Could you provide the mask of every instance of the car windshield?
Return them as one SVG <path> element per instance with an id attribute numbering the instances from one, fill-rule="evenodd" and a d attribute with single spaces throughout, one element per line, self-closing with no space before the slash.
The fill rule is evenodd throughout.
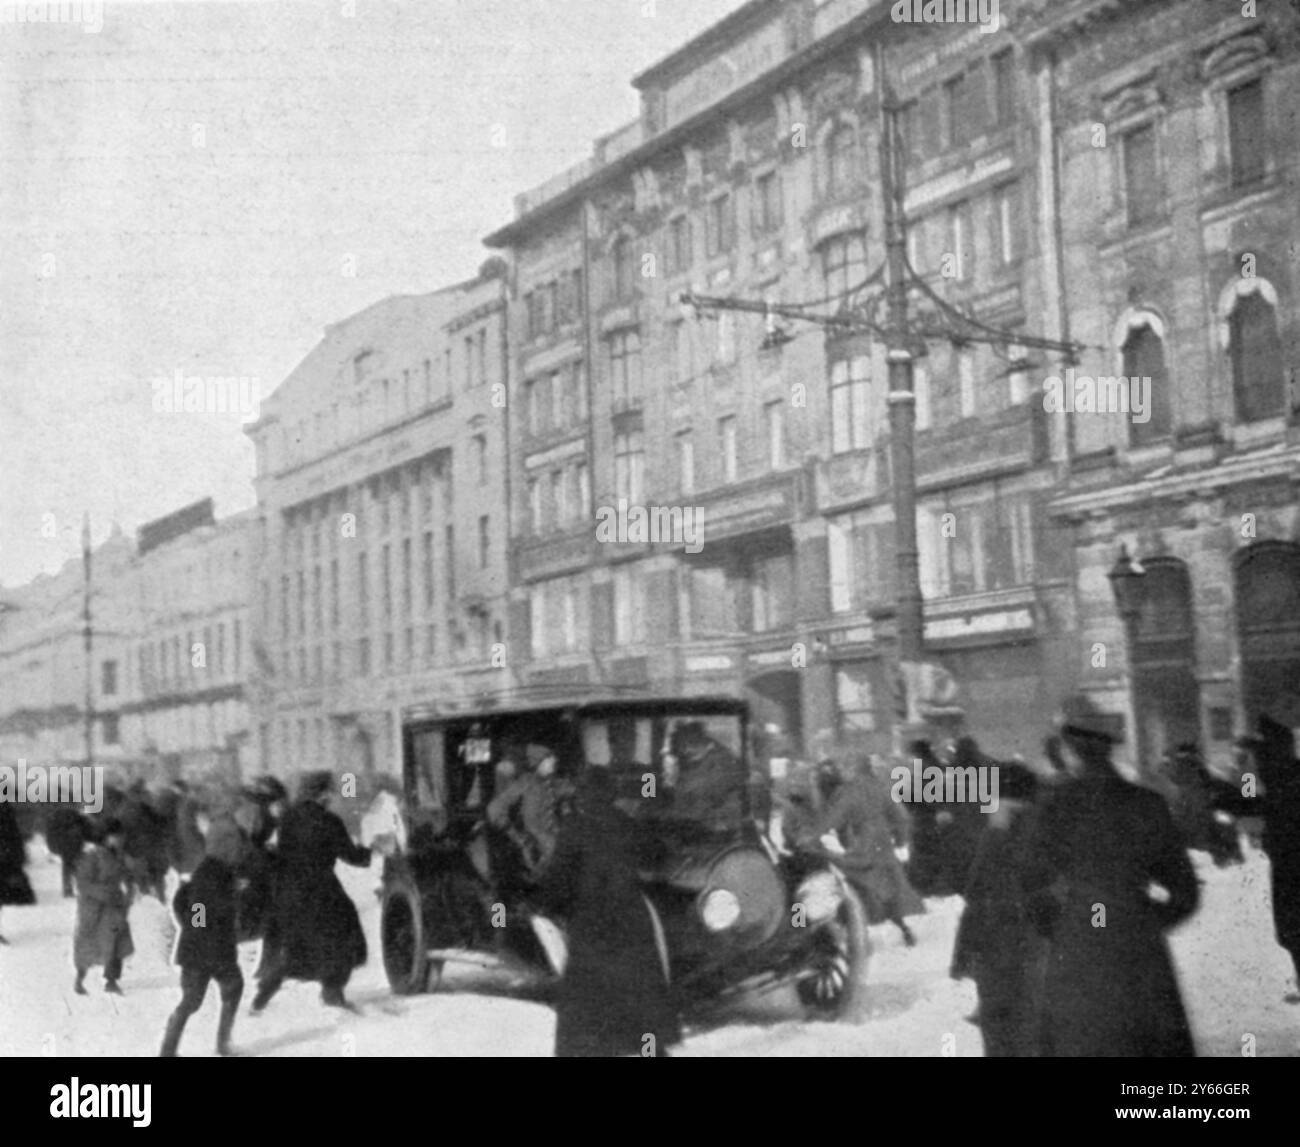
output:
<path id="1" fill-rule="evenodd" d="M 743 761 L 743 724 L 736 714 L 647 715 L 585 718 L 582 725 L 584 766 L 609 768 L 614 776 L 619 807 L 633 816 L 670 817 L 723 827 L 740 822 L 747 778 Z"/>

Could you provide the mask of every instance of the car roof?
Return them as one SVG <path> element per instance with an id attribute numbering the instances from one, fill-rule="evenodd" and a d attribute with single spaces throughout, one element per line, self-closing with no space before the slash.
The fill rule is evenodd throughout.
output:
<path id="1" fill-rule="evenodd" d="M 548 687 L 522 688 L 496 694 L 483 694 L 457 702 L 442 701 L 405 707 L 402 711 L 402 725 L 440 724 L 517 715 L 570 712 L 592 716 L 615 712 L 628 715 L 654 715 L 666 712 L 694 715 L 717 713 L 744 715 L 749 711 L 746 701 L 730 695 L 698 695 L 658 694 L 640 687 L 601 686 L 584 693 L 567 684 L 561 694 Z"/>

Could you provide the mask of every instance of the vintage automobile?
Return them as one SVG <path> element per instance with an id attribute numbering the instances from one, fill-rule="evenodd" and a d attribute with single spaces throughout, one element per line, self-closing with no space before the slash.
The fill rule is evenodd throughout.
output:
<path id="1" fill-rule="evenodd" d="M 486 821 L 485 810 L 508 764 L 526 744 L 545 746 L 556 755 L 560 785 L 595 767 L 611 769 L 621 810 L 638 820 L 659 849 L 660 861 L 641 872 L 644 891 L 654 913 L 666 968 L 686 1018 L 704 1015 L 731 997 L 790 984 L 813 1015 L 851 1019 L 861 1015 L 869 951 L 864 906 L 827 854 L 778 848 L 751 812 L 771 782 L 750 772 L 747 707 L 733 698 L 642 698 L 606 696 L 446 714 L 409 712 L 403 722 L 406 843 L 385 865 L 381 919 L 382 957 L 390 986 L 399 995 L 431 990 L 449 962 L 531 968 L 543 990 L 557 982 L 565 962 L 564 924 L 531 909 L 527 890 L 517 887 L 510 840 Z M 707 736 L 714 762 L 723 762 L 735 783 L 704 811 L 677 798 L 679 736 L 686 725 Z M 503 927 L 503 918 L 526 926 Z"/>

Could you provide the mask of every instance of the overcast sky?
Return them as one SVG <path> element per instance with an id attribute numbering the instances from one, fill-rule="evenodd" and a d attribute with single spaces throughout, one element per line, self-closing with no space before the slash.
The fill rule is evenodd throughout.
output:
<path id="1" fill-rule="evenodd" d="M 221 516 L 252 505 L 252 450 L 237 415 L 154 412 L 155 379 L 194 376 L 255 378 L 264 398 L 320 339 L 324 326 L 391 294 L 426 292 L 472 275 L 487 255 L 481 238 L 512 217 L 512 197 L 588 155 L 592 139 L 636 117 L 632 76 L 741 4 L 742 0 L 268 0 L 254 3 L 109 3 L 97 32 L 73 24 L 0 22 L 0 583 L 19 584 L 78 552 L 82 512 L 89 511 L 97 543 L 116 519 L 126 530 L 210 494 Z"/>

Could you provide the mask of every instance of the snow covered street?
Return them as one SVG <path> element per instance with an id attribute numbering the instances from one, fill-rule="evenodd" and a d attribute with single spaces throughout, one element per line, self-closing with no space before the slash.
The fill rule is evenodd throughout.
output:
<path id="1" fill-rule="evenodd" d="M 169 965 L 172 925 L 157 900 L 136 901 L 130 916 L 137 952 L 126 965 L 122 998 L 104 995 L 98 970 L 88 976 L 89 996 L 74 995 L 70 950 L 75 904 L 59 897 L 58 867 L 38 840 L 29 845 L 29 874 L 40 898 L 36 908 L 3 910 L 0 928 L 11 944 L 0 948 L 0 1054 L 7 1056 L 155 1056 L 167 1016 L 179 998 L 178 972 Z M 370 962 L 355 975 L 347 993 L 361 1014 L 335 1012 L 320 1005 L 317 985 L 289 982 L 260 1018 L 247 1015 L 258 948 L 246 945 L 240 952 L 248 984 L 233 1038 L 241 1053 L 253 1056 L 543 1056 L 551 1054 L 554 1022 L 550 1008 L 528 1000 L 465 990 L 398 998 L 390 993 L 379 961 L 377 863 L 371 872 L 339 866 L 339 875 L 360 909 L 370 946 Z M 975 1009 L 974 986 L 948 979 L 947 968 L 961 901 L 929 900 L 929 913 L 912 921 L 920 943 L 908 950 L 892 925 L 872 928 L 871 1015 L 857 1025 L 805 1022 L 791 992 L 776 993 L 738 1005 L 718 1026 L 689 1032 L 681 1056 L 981 1056 L 980 1031 L 964 1019 Z M 1239 1056 L 1250 1037 L 1258 1057 L 1300 1055 L 1300 1004 L 1288 1004 L 1288 960 L 1272 938 L 1267 860 L 1250 849 L 1245 864 L 1219 870 L 1194 853 L 1203 886 L 1201 909 L 1173 938 L 1174 954 L 1201 1056 Z M 188 1023 L 181 1055 L 212 1056 L 219 1002 L 214 984 L 201 1012 Z"/>

